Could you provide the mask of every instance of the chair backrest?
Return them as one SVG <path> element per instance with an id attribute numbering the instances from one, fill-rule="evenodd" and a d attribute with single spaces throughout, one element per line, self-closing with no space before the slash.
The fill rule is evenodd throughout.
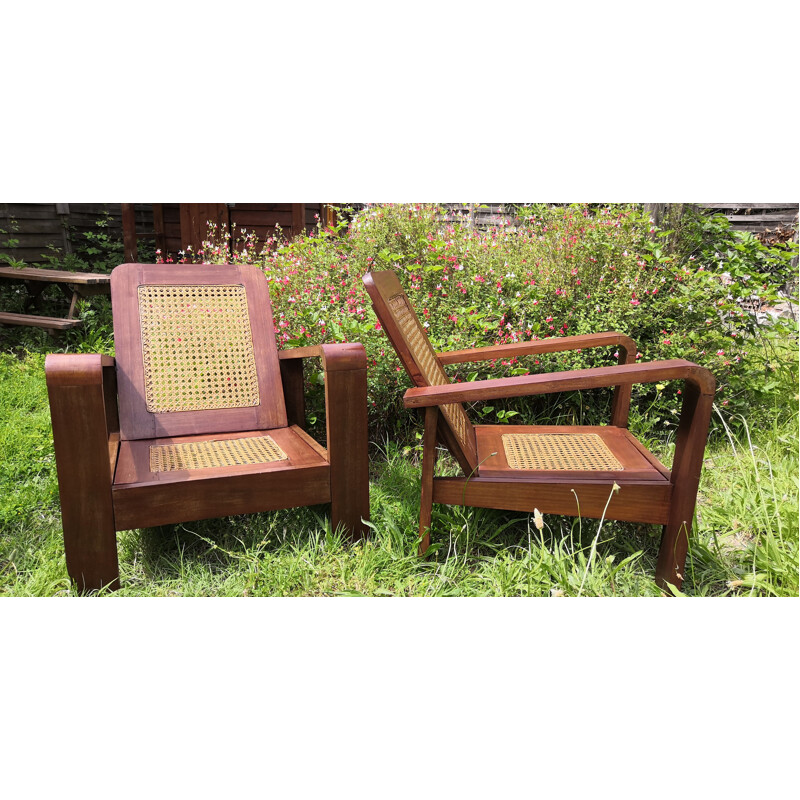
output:
<path id="1" fill-rule="evenodd" d="M 126 263 L 113 270 L 111 280 L 121 439 L 134 439 L 271 429 L 287 426 L 287 422 L 268 286 L 265 276 L 257 267 L 242 265 L 179 265 Z"/>
<path id="2" fill-rule="evenodd" d="M 394 272 L 390 271 L 369 272 L 362 278 L 377 316 L 412 381 L 417 387 L 449 384 L 450 380 L 435 353 L 422 326 Z M 477 459 L 474 430 L 461 404 L 448 404 L 440 407 L 441 417 L 444 423 L 439 429 L 441 436 L 464 471 L 468 473 L 477 467 Z"/>

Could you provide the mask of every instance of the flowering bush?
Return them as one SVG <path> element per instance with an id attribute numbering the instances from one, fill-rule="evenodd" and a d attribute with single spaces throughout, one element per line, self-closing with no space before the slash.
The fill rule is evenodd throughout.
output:
<path id="1" fill-rule="evenodd" d="M 370 401 L 375 425 L 382 430 L 409 421 L 400 399 L 409 382 L 372 311 L 360 277 L 369 270 L 395 269 L 436 350 L 485 346 L 491 344 L 617 330 L 635 338 L 641 361 L 682 357 L 711 368 L 718 380 L 718 402 L 732 410 L 749 410 L 769 389 L 770 364 L 753 352 L 754 335 L 769 337 L 775 330 L 757 329 L 755 317 L 742 307 L 743 298 L 758 303 L 771 302 L 785 277 L 789 254 L 770 250 L 745 234 L 732 235 L 724 218 L 710 222 L 700 215 L 684 221 L 678 234 L 656 230 L 637 206 L 585 206 L 528 209 L 520 223 L 481 231 L 459 223 L 446 223 L 435 205 L 369 205 L 348 223 L 285 243 L 278 233 L 262 248 L 246 230 L 220 233 L 213 228 L 195 260 L 217 263 L 231 261 L 259 263 L 269 280 L 279 346 L 286 347 L 331 341 L 362 341 L 368 352 Z M 606 422 L 610 393 L 532 398 L 495 405 L 486 413 L 504 420 L 516 410 L 522 422 Z M 480 365 L 465 365 L 451 373 L 456 380 L 595 366 L 616 363 L 608 349 L 594 349 Z M 636 397 L 658 412 L 651 417 L 668 428 L 677 420 L 679 384 L 635 387 Z M 309 372 L 310 383 L 319 383 L 316 371 Z"/>

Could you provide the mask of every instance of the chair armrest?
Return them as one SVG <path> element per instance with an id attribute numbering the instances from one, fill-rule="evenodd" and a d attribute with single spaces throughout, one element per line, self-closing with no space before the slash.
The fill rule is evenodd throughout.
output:
<path id="1" fill-rule="evenodd" d="M 279 360 L 282 362 L 311 357 L 322 356 L 322 347 L 318 345 L 311 345 L 313 346 L 300 347 L 283 350 L 278 351 Z"/>
<path id="2" fill-rule="evenodd" d="M 640 383 L 651 383 L 669 380 L 682 379 L 697 386 L 701 394 L 714 397 L 715 379 L 709 370 L 682 359 L 675 359 L 641 364 L 630 364 L 536 375 L 530 375 L 453 384 L 411 388 L 404 394 L 404 405 L 409 408 L 417 408 L 461 402 L 470 402 L 550 393 Z"/>
<path id="3" fill-rule="evenodd" d="M 365 347 L 360 343 L 353 343 L 325 344 L 319 346 L 321 351 L 323 370 L 327 372 L 348 370 L 366 370 L 367 364 Z"/>
<path id="4" fill-rule="evenodd" d="M 329 372 L 353 369 L 366 369 L 366 353 L 361 343 L 339 343 L 333 344 L 314 345 L 283 350 L 278 352 L 288 422 L 305 429 L 305 401 L 303 387 L 303 371 L 302 360 L 308 358 L 321 357 L 327 387 Z"/>
<path id="5" fill-rule="evenodd" d="M 440 363 L 444 365 L 524 356 L 606 346 L 618 346 L 620 349 L 619 364 L 635 362 L 636 350 L 635 342 L 628 336 L 615 332 L 605 332 L 586 335 L 550 338 L 525 342 L 520 342 L 456 351 L 436 353 Z"/>
<path id="6" fill-rule="evenodd" d="M 305 402 L 303 376 L 303 359 L 322 356 L 321 346 L 307 346 L 278 351 L 280 369 L 288 423 L 305 429 L 306 425 Z"/>
<path id="7" fill-rule="evenodd" d="M 115 358 L 97 354 L 49 354 L 45 361 L 45 373 L 48 392 L 57 470 L 63 509 L 66 505 L 63 495 L 86 496 L 85 492 L 110 488 L 115 467 L 119 439 L 116 389 Z"/>

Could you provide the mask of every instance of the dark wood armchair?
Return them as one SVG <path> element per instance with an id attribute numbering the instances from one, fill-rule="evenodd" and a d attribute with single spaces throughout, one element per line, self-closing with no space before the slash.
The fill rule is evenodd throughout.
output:
<path id="1" fill-rule="evenodd" d="M 45 367 L 50 403 L 68 573 L 81 591 L 120 586 L 115 531 L 330 502 L 332 526 L 343 525 L 354 539 L 365 535 L 369 509 L 367 449 L 366 360 L 361 344 L 334 344 L 277 352 L 267 280 L 258 268 L 251 266 L 150 265 L 129 263 L 115 268 L 111 280 L 116 356 L 55 354 L 47 357 Z M 301 359 L 321 356 L 325 377 L 327 448 L 306 434 Z"/>
<path id="2" fill-rule="evenodd" d="M 612 332 L 510 344 L 446 353 L 435 353 L 394 272 L 369 272 L 363 279 L 378 318 L 415 386 L 404 395 L 405 407 L 425 409 L 420 520 L 420 553 L 429 547 L 432 502 L 479 507 L 602 518 L 664 525 L 655 578 L 660 586 L 681 586 L 716 381 L 708 370 L 682 359 L 636 364 L 636 344 L 627 336 Z M 461 403 L 601 387 L 616 387 L 609 426 L 556 426 L 472 425 Z M 669 381 L 683 380 L 683 399 L 672 469 L 668 469 L 627 430 L 632 384 Z M 620 363 L 615 366 L 451 384 L 444 365 L 596 347 L 618 347 Z M 437 440 L 443 443 L 458 462 L 465 477 L 434 477 Z"/>

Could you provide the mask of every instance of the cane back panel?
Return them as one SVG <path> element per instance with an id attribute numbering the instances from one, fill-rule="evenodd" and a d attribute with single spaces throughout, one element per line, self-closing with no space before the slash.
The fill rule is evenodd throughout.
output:
<path id="1" fill-rule="evenodd" d="M 122 438 L 130 439 L 275 428 L 287 425 L 266 279 L 257 268 L 238 265 L 151 265 L 125 264 L 112 272 L 112 291 Z"/>
<path id="2" fill-rule="evenodd" d="M 390 271 L 369 273 L 364 280 L 373 302 L 376 313 L 408 373 L 417 386 L 433 386 L 449 384 L 450 380 L 438 359 L 418 318 L 394 273 Z M 464 468 L 468 465 L 470 470 L 476 466 L 477 460 L 473 428 L 461 404 L 456 403 L 438 406 L 459 451 L 454 453 Z M 460 452 L 465 458 L 459 458 Z"/>

